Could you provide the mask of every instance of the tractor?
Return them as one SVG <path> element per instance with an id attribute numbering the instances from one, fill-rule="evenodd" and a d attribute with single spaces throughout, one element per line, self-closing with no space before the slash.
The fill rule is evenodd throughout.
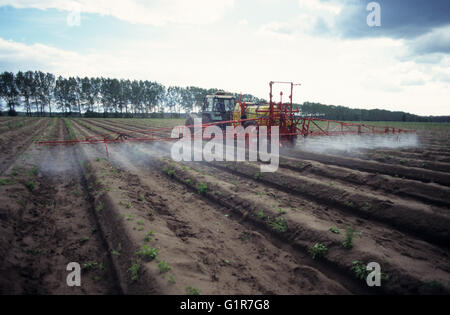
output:
<path id="1" fill-rule="evenodd" d="M 201 114 L 198 115 L 194 114 L 190 114 L 186 120 L 185 126 L 194 126 L 194 119 L 201 118 L 203 124 L 206 124 L 230 121 L 231 115 L 234 110 L 236 102 L 235 97 L 223 91 L 219 91 L 212 95 L 207 95 L 204 99 L 202 107 Z M 230 123 L 225 123 L 217 125 L 224 129 Z"/>
<path id="2" fill-rule="evenodd" d="M 194 127 L 194 119 L 198 118 L 202 118 L 202 126 L 205 127 L 212 124 L 216 125 L 224 129 L 228 126 L 236 126 L 241 125 L 245 128 L 249 126 L 254 126 L 258 129 L 261 125 L 268 128 L 270 134 L 272 126 L 278 126 L 280 134 L 280 141 L 285 146 L 295 146 L 298 132 L 297 126 L 298 118 L 293 115 L 299 111 L 293 108 L 292 99 L 292 91 L 295 84 L 288 82 L 270 82 L 270 102 L 263 104 L 244 102 L 240 99 L 237 102 L 234 96 L 222 91 L 218 92 L 213 95 L 207 95 L 204 100 L 201 115 L 190 114 L 185 123 L 193 133 Z M 272 88 L 275 83 L 289 84 L 291 91 L 289 98 L 289 103 L 282 103 L 283 92 L 280 93 L 280 102 L 278 103 L 272 100 Z"/>

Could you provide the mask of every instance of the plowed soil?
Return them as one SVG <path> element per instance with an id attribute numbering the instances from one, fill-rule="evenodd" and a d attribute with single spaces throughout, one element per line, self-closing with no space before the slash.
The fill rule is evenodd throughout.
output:
<path id="1" fill-rule="evenodd" d="M 1 133 L 0 268 L 0 293 L 6 294 L 190 294 L 448 294 L 450 286 L 449 246 L 450 242 L 450 150 L 448 141 L 449 129 L 419 130 L 417 145 L 404 148 L 400 144 L 395 148 L 376 147 L 368 149 L 321 152 L 307 150 L 300 141 L 294 149 L 282 150 L 278 172 L 261 174 L 258 162 L 174 162 L 170 157 L 171 143 L 124 143 L 108 145 L 109 159 L 102 144 L 91 144 L 49 147 L 35 144 L 41 138 L 71 139 L 116 132 L 132 134 L 149 127 L 149 120 L 41 118 Z M 369 287 L 356 271 L 358 263 L 378 262 L 383 275 L 381 287 Z M 81 266 L 81 287 L 68 287 L 66 265 L 77 261 Z M 327 247 L 322 257 L 313 257 L 310 250 L 316 243 Z M 351 246 L 343 246 L 347 233 L 351 234 Z M 166 126 L 178 124 L 169 120 Z M 159 120 L 154 126 L 162 126 Z"/>

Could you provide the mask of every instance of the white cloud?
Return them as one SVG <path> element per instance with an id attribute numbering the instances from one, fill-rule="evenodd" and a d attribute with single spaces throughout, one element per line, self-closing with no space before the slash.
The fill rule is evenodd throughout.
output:
<path id="1" fill-rule="evenodd" d="M 121 0 L 76 0 L 71 1 L 63 0 L 0 0 L 0 6 L 10 5 L 16 8 L 34 8 L 43 10 L 51 8 L 70 12 L 74 10 L 74 7 L 85 13 L 93 13 L 103 15 L 109 15 L 128 22 L 145 24 L 159 26 L 170 24 L 183 24 L 200 25 L 213 23 L 220 19 L 225 12 L 234 6 L 234 0 L 156 0 L 152 1 L 138 0 L 123 1 Z"/>
<path id="2" fill-rule="evenodd" d="M 334 15 L 338 15 L 341 11 L 342 9 L 341 5 L 340 5 L 335 1 L 324 2 L 319 0 L 298 0 L 300 8 L 305 10 L 312 11 L 319 11 L 331 13 Z"/>
<path id="3" fill-rule="evenodd" d="M 418 65 L 412 61 L 400 63 L 392 52 L 403 47 L 401 41 L 385 39 L 333 41 L 305 36 L 297 37 L 270 37 L 271 45 L 261 49 L 261 43 L 267 43 L 267 34 L 260 33 L 251 37 L 236 24 L 236 31 L 245 33 L 239 37 L 235 33 L 228 35 L 235 40 L 234 44 L 245 49 L 226 49 L 221 45 L 200 45 L 222 38 L 224 34 L 211 34 L 204 30 L 194 35 L 191 29 L 168 42 L 127 42 L 113 51 L 94 51 L 82 54 L 40 44 L 29 45 L 0 39 L 0 69 L 12 71 L 37 69 L 65 76 L 100 76 L 121 78 L 154 80 L 169 85 L 215 87 L 237 92 L 247 92 L 267 98 L 269 80 L 297 81 L 303 85 L 295 91 L 294 102 L 313 101 L 336 105 L 342 105 L 358 108 L 380 108 L 405 111 L 425 115 L 449 115 L 450 106 L 447 92 L 450 85 L 444 78 L 450 71 L 449 65 Z"/>

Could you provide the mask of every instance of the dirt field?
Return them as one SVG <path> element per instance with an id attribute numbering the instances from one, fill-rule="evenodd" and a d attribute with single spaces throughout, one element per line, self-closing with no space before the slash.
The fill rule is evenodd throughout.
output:
<path id="1" fill-rule="evenodd" d="M 38 139 L 70 139 L 110 133 L 116 131 L 127 133 L 151 127 L 167 127 L 183 124 L 181 120 L 31 118 L 0 119 L 0 294 L 7 294 L 291 294 L 448 294 L 450 289 L 450 198 L 450 125 L 432 124 L 396 125 L 418 129 L 417 136 L 390 139 L 377 148 L 380 139 L 307 139 L 298 142 L 296 148 L 282 151 L 279 170 L 274 173 L 261 173 L 258 162 L 197 162 L 175 163 L 170 157 L 170 143 L 132 143 L 109 145 L 109 160 L 103 144 L 49 147 L 36 145 Z M 82 267 L 82 287 L 67 287 L 66 282 L 68 262 L 78 262 Z M 367 287 L 365 265 L 375 261 L 381 266 L 382 282 L 380 287 Z"/>

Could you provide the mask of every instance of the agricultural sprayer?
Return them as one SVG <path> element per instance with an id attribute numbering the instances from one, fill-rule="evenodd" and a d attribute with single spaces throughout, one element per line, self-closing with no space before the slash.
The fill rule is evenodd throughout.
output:
<path id="1" fill-rule="evenodd" d="M 415 132 L 414 130 L 386 127 L 374 126 L 361 123 L 351 123 L 304 116 L 293 105 L 293 92 L 295 87 L 301 85 L 290 82 L 282 82 L 270 81 L 269 86 L 270 90 L 268 103 L 258 104 L 245 102 L 240 99 L 236 101 L 233 95 L 221 92 L 205 97 L 201 113 L 189 115 L 184 126 L 153 128 L 123 132 L 118 131 L 104 134 L 69 140 L 58 139 L 41 141 L 37 144 L 44 145 L 63 145 L 104 143 L 108 155 L 108 149 L 107 145 L 112 143 L 170 141 L 177 140 L 181 137 L 172 137 L 174 129 L 179 129 L 175 134 L 182 135 L 185 128 L 192 130 L 202 130 L 202 140 L 210 140 L 212 137 L 203 137 L 203 131 L 209 126 L 218 126 L 223 129 L 227 126 L 242 127 L 246 128 L 250 126 L 255 127 L 257 132 L 262 125 L 267 128 L 267 134 L 269 138 L 274 127 L 278 128 L 280 146 L 289 147 L 295 146 L 298 137 L 379 134 L 395 134 Z M 287 102 L 283 102 L 284 93 L 280 91 L 280 100 L 275 102 L 273 93 L 275 85 L 283 85 L 288 87 L 290 92 Z M 195 124 L 196 119 L 201 119 L 201 124 Z"/>

